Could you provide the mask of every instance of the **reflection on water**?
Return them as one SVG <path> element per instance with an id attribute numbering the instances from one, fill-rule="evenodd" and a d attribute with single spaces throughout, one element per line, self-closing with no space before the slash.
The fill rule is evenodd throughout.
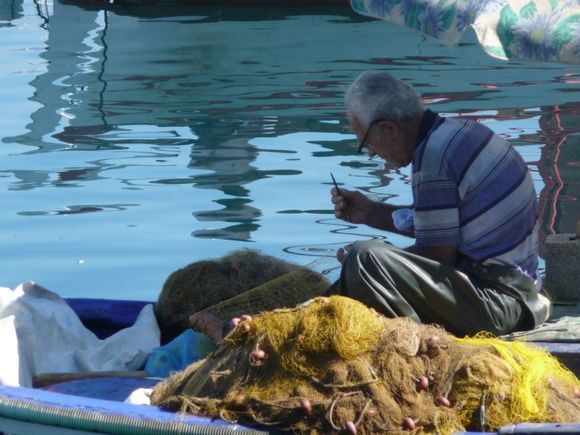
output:
<path id="1" fill-rule="evenodd" d="M 192 177 L 190 181 L 197 189 L 211 189 L 221 191 L 225 197 L 215 200 L 222 208 L 215 210 L 207 210 L 197 211 L 193 214 L 198 220 L 208 222 L 225 222 L 233 224 L 221 229 L 203 229 L 195 231 L 193 235 L 197 237 L 216 238 L 239 240 L 251 240 L 252 232 L 259 228 L 258 222 L 261 215 L 260 210 L 252 206 L 251 191 L 246 187 L 255 181 L 265 177 L 252 163 L 256 158 L 258 151 L 244 139 L 228 139 L 232 131 L 224 136 L 218 135 L 215 139 L 221 146 L 215 147 L 200 141 L 193 149 L 189 167 L 212 172 Z"/>
<path id="2" fill-rule="evenodd" d="M 342 100 L 345 87 L 362 69 L 383 68 L 415 85 L 431 108 L 446 114 L 477 118 L 513 141 L 532 169 L 540 200 L 543 237 L 554 232 L 573 232 L 579 212 L 579 68 L 552 64 L 504 63 L 485 57 L 473 41 L 448 49 L 415 33 L 354 15 L 348 8 L 271 8 L 199 7 L 172 5 L 143 7 L 108 5 L 108 9 L 79 7 L 76 2 L 15 0 L 0 3 L 0 70 L 3 116 L 0 120 L 2 160 L 0 175 L 6 194 L 2 223 L 3 285 L 13 286 L 29 278 L 64 294 L 153 299 L 169 272 L 194 260 L 222 255 L 232 249 L 248 246 L 301 263 L 316 261 L 325 269 L 336 248 L 359 238 L 384 238 L 400 246 L 410 240 L 334 220 L 329 200 L 330 170 L 345 187 L 360 189 L 374 198 L 402 204 L 410 202 L 409 173 L 355 155 L 352 144 L 354 138 L 343 115 Z"/>
<path id="3" fill-rule="evenodd" d="M 543 236 L 559 232 L 575 233 L 576 223 L 580 216 L 580 102 L 572 102 L 554 106 L 542 107 L 539 121 L 540 131 L 534 135 L 524 136 L 525 140 L 535 141 L 543 145 L 538 163 L 538 171 L 544 184 L 540 193 L 540 217 L 542 224 Z"/>
<path id="4" fill-rule="evenodd" d="M 23 14 L 23 0 L 12 0 L 0 2 L 0 27 L 14 27 L 13 21 L 22 18 Z M 38 17 L 47 17 L 43 13 L 39 8 L 38 13 Z"/>

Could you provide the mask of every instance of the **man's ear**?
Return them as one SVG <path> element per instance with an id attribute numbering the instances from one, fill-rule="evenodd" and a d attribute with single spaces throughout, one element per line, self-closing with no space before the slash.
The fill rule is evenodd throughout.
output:
<path id="1" fill-rule="evenodd" d="M 392 140 L 396 139 L 398 137 L 399 133 L 399 126 L 394 122 L 389 120 L 385 120 L 380 123 L 380 128 L 383 135 L 388 138 Z"/>

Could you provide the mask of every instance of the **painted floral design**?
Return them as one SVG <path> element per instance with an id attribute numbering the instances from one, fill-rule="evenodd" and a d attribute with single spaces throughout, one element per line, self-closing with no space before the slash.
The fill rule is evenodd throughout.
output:
<path id="1" fill-rule="evenodd" d="M 379 16 L 386 16 L 390 15 L 390 14 L 393 9 L 400 1 L 371 0 L 370 0 L 368 3 L 369 10 L 373 14 Z"/>
<path id="2" fill-rule="evenodd" d="M 422 14 L 418 19 L 421 31 L 431 36 L 438 38 L 449 29 L 455 15 L 455 7 L 443 7 L 438 4 L 431 3 L 426 5 Z"/>
<path id="3" fill-rule="evenodd" d="M 486 1 L 476 0 L 468 0 L 463 3 L 463 7 L 459 7 L 457 13 L 457 18 L 456 29 L 461 32 L 465 30 L 466 27 L 472 25 L 478 15 L 484 11 L 491 13 L 498 10 L 498 8 L 505 4 L 505 0 L 490 0 Z M 456 3 L 460 4 L 463 2 L 458 2 Z"/>
<path id="4" fill-rule="evenodd" d="M 562 18 L 559 13 L 552 11 L 548 11 L 543 13 L 529 14 L 527 17 L 519 19 L 513 26 L 513 30 L 515 45 L 519 50 L 520 55 L 525 58 L 530 59 L 546 60 L 557 56 L 559 47 L 552 42 L 558 23 Z"/>
<path id="5" fill-rule="evenodd" d="M 472 26 L 475 30 L 481 45 L 488 54 L 503 59 L 515 59 L 562 62 L 580 64 L 580 1 L 575 0 L 351 0 L 351 6 L 357 12 L 371 17 L 378 18 L 415 29 L 449 44 L 457 44 L 467 26 Z"/>

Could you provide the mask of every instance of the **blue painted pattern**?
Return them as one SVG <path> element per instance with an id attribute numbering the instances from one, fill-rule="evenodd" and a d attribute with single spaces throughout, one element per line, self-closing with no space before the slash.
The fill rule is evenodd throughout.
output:
<path id="1" fill-rule="evenodd" d="M 541 61 L 552 61 L 576 64 L 580 64 L 580 3 L 576 0 L 474 0 L 351 0 L 351 6 L 356 12 L 412 28 L 450 44 L 456 44 L 460 41 L 463 31 L 469 26 L 473 27 L 483 49 L 491 56 L 505 60 L 510 59 Z"/>

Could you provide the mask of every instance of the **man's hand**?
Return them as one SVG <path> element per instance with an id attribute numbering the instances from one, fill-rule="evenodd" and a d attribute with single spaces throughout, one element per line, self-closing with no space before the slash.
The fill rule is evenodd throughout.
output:
<path id="1" fill-rule="evenodd" d="M 335 187 L 331 191 L 331 200 L 334 205 L 334 214 L 336 218 L 357 224 L 364 224 L 376 229 L 388 231 L 410 237 L 414 237 L 414 231 L 404 230 L 400 230 L 394 225 L 392 217 L 393 211 L 402 208 L 408 208 L 412 206 L 396 206 L 371 200 L 362 193 L 358 191 L 352 191 L 341 188 L 339 192 Z"/>
<path id="2" fill-rule="evenodd" d="M 343 265 L 345 260 L 352 245 L 353 244 L 348 244 L 343 247 L 338 249 L 336 253 L 336 258 L 338 262 L 342 265 Z"/>
<path id="3" fill-rule="evenodd" d="M 363 193 L 356 191 L 351 191 L 341 188 L 339 193 L 335 187 L 331 191 L 331 200 L 334 205 L 334 214 L 336 218 L 357 224 L 365 224 L 367 215 L 372 202 Z M 351 220 L 347 219 L 348 216 Z"/>

